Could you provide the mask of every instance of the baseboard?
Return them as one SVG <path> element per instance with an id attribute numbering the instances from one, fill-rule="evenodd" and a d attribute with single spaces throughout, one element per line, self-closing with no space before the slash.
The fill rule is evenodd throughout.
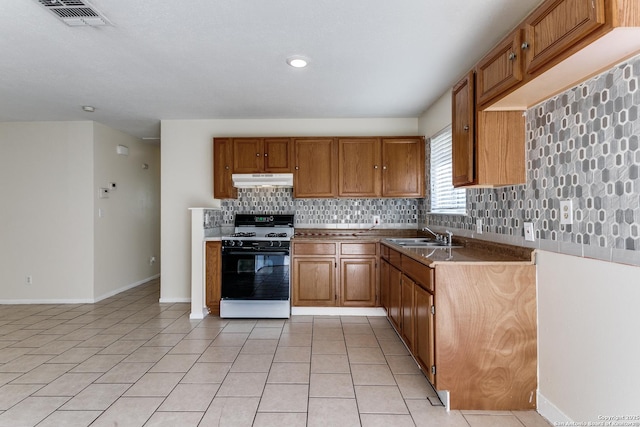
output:
<path id="1" fill-rule="evenodd" d="M 553 425 L 573 425 L 574 421 L 565 414 L 558 408 L 540 393 L 538 389 L 537 396 L 537 411 L 540 415 L 546 419 Z"/>
<path id="2" fill-rule="evenodd" d="M 159 303 L 189 303 L 191 302 L 191 298 L 160 298 L 159 301 Z"/>
<path id="3" fill-rule="evenodd" d="M 365 308 L 337 307 L 291 307 L 291 315 L 316 315 L 339 316 L 386 316 L 386 311 L 380 307 Z"/>
<path id="4" fill-rule="evenodd" d="M 161 274 L 157 274 L 141 280 L 109 292 L 98 297 L 93 302 L 98 302 L 110 297 L 114 296 L 120 293 L 125 291 L 136 287 L 155 279 L 159 278 Z"/>
<path id="5" fill-rule="evenodd" d="M 116 295 L 127 290 L 134 288 L 155 279 L 159 278 L 161 274 L 159 274 L 146 278 L 131 284 L 127 285 L 96 298 L 92 299 L 40 299 L 0 300 L 0 305 L 14 305 L 37 304 L 91 304 L 96 303 L 105 299 Z"/>

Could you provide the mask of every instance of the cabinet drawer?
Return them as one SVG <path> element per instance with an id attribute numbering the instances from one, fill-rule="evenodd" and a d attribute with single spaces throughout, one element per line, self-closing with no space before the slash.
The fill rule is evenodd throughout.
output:
<path id="1" fill-rule="evenodd" d="M 341 249 L 340 251 L 341 255 L 368 255 L 375 256 L 377 243 L 341 243 Z"/>
<path id="2" fill-rule="evenodd" d="M 293 242 L 293 255 L 336 255 L 336 243 L 325 243 L 297 242 Z"/>
<path id="3" fill-rule="evenodd" d="M 380 247 L 381 253 L 381 257 L 388 260 L 389 258 L 389 253 L 390 249 L 388 246 L 384 245 L 381 244 Z"/>
<path id="4" fill-rule="evenodd" d="M 433 280 L 433 270 L 425 265 L 406 256 L 402 256 L 402 270 L 406 275 L 410 277 L 418 284 L 422 287 L 432 292 L 434 291 Z"/>

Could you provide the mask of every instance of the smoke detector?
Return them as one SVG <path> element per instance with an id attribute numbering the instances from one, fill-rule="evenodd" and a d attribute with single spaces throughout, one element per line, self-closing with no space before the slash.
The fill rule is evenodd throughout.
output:
<path id="1" fill-rule="evenodd" d="M 87 0 L 37 0 L 40 4 L 69 26 L 100 26 L 111 25 L 107 18 L 97 10 Z"/>

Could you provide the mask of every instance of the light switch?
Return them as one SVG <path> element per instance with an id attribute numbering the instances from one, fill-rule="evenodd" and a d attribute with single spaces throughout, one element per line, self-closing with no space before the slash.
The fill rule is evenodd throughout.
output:
<path id="1" fill-rule="evenodd" d="M 526 241 L 535 241 L 534 229 L 533 224 L 532 222 L 524 222 L 524 236 Z"/>

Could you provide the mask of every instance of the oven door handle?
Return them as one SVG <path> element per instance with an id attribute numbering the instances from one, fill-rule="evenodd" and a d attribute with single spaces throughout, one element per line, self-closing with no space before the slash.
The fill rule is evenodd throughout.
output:
<path id="1" fill-rule="evenodd" d="M 225 255 L 283 255 L 288 256 L 290 251 L 261 251 L 253 249 L 248 249 L 246 250 L 239 250 L 223 251 L 222 254 Z"/>

